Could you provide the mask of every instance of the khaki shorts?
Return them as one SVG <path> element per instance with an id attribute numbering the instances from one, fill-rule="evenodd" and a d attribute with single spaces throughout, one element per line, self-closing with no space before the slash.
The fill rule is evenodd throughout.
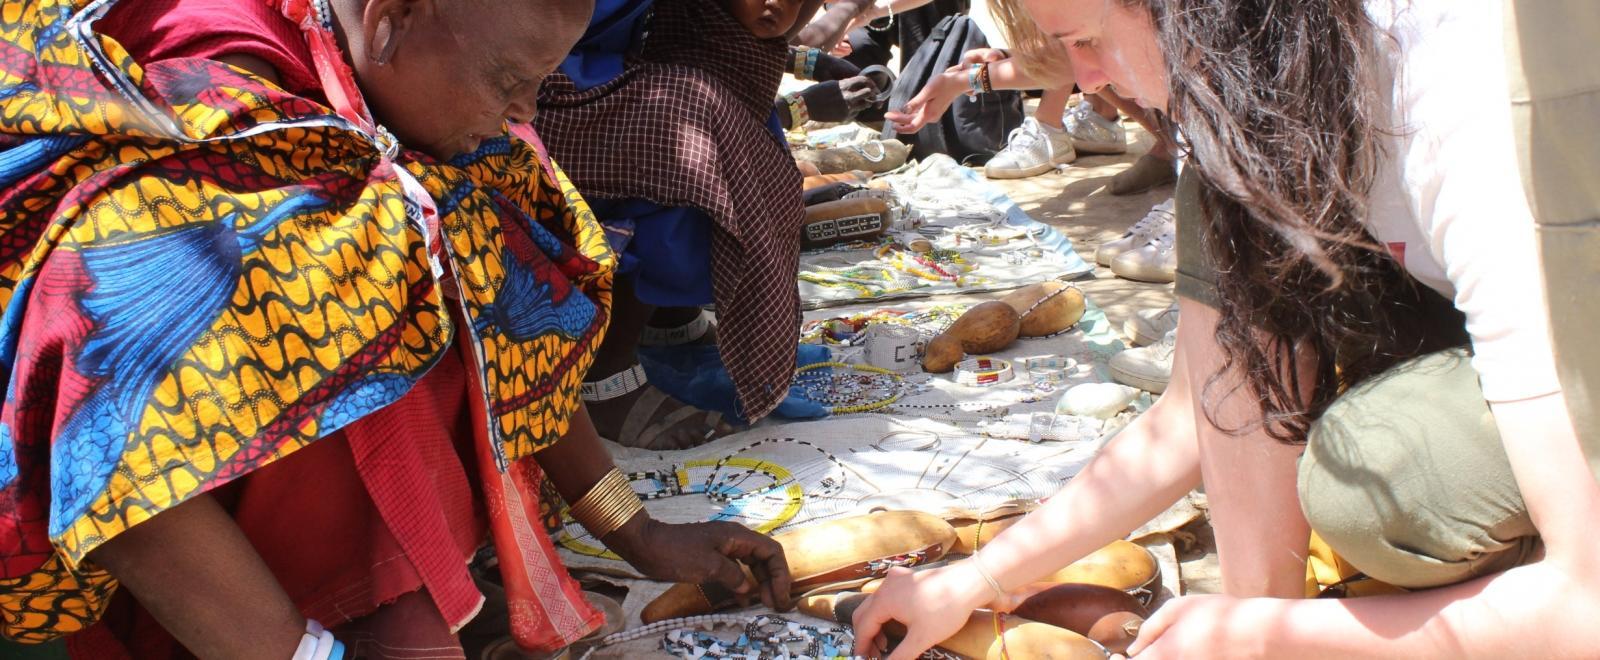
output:
<path id="1" fill-rule="evenodd" d="M 1595 327 L 1600 324 L 1600 277 L 1600 133 L 1593 120 L 1600 115 L 1600 67 L 1593 64 L 1592 47 L 1600 38 L 1600 4 L 1592 0 L 1512 0 L 1506 10 L 1507 67 L 1514 124 L 1523 178 L 1538 228 L 1542 260 L 1551 311 L 1551 327 L 1557 370 L 1576 430 L 1594 474 L 1600 479 L 1600 380 L 1600 342 L 1595 341 Z"/>
<path id="2" fill-rule="evenodd" d="M 1340 556 L 1368 576 L 1400 587 L 1423 588 L 1453 584 L 1529 562 L 1540 541 L 1524 504 L 1467 349 L 1454 349 L 1413 358 L 1343 393 L 1311 427 L 1306 451 L 1299 462 L 1298 485 L 1302 509 L 1315 532 Z M 1215 271 L 1201 245 L 1197 179 L 1188 173 L 1179 181 L 1176 206 L 1178 263 L 1176 285 L 1178 295 L 1216 308 Z"/>

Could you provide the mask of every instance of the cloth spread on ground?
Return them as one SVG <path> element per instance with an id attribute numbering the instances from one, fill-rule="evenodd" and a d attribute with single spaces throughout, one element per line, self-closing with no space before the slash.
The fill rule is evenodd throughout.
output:
<path id="1" fill-rule="evenodd" d="M 763 531 L 779 531 L 880 506 L 892 508 L 980 509 L 1014 499 L 1036 499 L 1050 494 L 1091 455 L 1094 441 L 1120 425 L 1052 414 L 1058 441 L 1028 442 L 1033 413 L 1053 413 L 1060 391 L 1076 383 L 1109 381 L 1106 362 L 1123 347 L 1101 310 L 1091 306 L 1076 329 L 1053 337 L 1021 340 L 994 356 L 1008 359 L 1019 370 L 1027 357 L 1052 357 L 1056 366 L 1042 367 L 990 388 L 957 385 L 949 375 L 907 374 L 897 384 L 904 397 L 872 414 L 836 415 L 825 420 L 782 422 L 770 419 L 745 431 L 695 449 L 678 452 L 658 452 L 612 447 L 619 468 L 634 476 L 633 484 L 654 516 L 667 521 L 734 520 Z M 628 566 L 603 554 L 580 526 L 568 521 L 558 533 L 563 558 L 569 567 L 627 572 Z M 859 362 L 859 347 L 829 347 L 835 360 Z"/>
<path id="2" fill-rule="evenodd" d="M 607 322 L 613 257 L 597 224 L 567 180 L 527 143 L 503 136 L 447 164 L 400 150 L 393 162 L 337 52 L 314 58 L 327 97 L 346 100 L 334 111 L 210 60 L 187 58 L 138 63 L 119 42 L 91 29 L 115 3 L 43 0 L 0 17 L 1 213 L 11 219 L 0 253 L 0 357 L 10 389 L 0 414 L 0 616 L 6 636 L 40 641 L 82 629 L 97 618 L 116 585 L 107 573 L 81 561 L 89 551 L 145 519 L 269 465 L 398 400 L 449 351 L 461 351 L 466 366 L 479 475 L 523 478 L 531 453 L 561 437 L 578 405 L 577 389 Z M 590 631 L 599 620 L 526 517 L 538 493 L 504 487 L 485 496 L 501 557 L 516 556 L 538 570 L 525 581 L 527 605 L 541 607 L 518 637 L 557 647 Z M 330 18 L 307 0 L 278 2 L 314 49 L 334 47 Z M 439 612 L 459 624 L 471 608 L 430 593 Z"/>
<path id="3" fill-rule="evenodd" d="M 793 279 L 797 268 L 799 227 L 803 219 L 799 173 L 783 143 L 766 126 L 787 53 L 783 40 L 757 40 L 718 5 L 707 0 L 658 0 L 641 55 L 629 59 L 617 79 L 581 92 L 566 76 L 554 74 L 543 87 L 536 124 L 555 158 L 569 167 L 574 180 L 586 196 L 617 199 L 641 198 L 670 207 L 692 207 L 709 214 L 714 223 L 711 251 L 712 289 L 720 316 L 719 347 L 735 384 L 743 417 L 758 419 L 770 412 L 785 396 L 795 358 L 795 331 L 800 318 Z"/>
<path id="4" fill-rule="evenodd" d="M 906 171 L 881 177 L 893 187 L 895 204 L 907 206 L 923 221 L 915 228 L 904 222 L 896 234 L 873 243 L 848 244 L 802 254 L 799 276 L 802 305 L 807 309 L 872 301 L 1011 289 L 1042 280 L 1076 277 L 1093 271 L 1072 248 L 1070 240 L 1052 228 L 1034 220 L 1004 194 L 946 156 L 939 155 L 920 161 Z M 931 243 L 932 251 L 921 255 L 908 249 L 907 242 L 923 238 Z"/>

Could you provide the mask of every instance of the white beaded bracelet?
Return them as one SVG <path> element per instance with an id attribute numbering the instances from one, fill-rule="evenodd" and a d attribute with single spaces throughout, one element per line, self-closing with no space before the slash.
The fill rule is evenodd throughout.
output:
<path id="1" fill-rule="evenodd" d="M 1014 376 L 1013 368 L 1010 362 L 999 358 L 987 357 L 966 358 L 955 366 L 955 381 L 961 385 L 985 387 L 994 385 L 1012 380 Z"/>
<path id="2" fill-rule="evenodd" d="M 601 402 L 628 394 L 642 387 L 649 381 L 641 364 L 635 364 L 631 367 L 599 381 L 582 383 L 580 390 L 580 397 L 583 401 L 592 402 Z"/>

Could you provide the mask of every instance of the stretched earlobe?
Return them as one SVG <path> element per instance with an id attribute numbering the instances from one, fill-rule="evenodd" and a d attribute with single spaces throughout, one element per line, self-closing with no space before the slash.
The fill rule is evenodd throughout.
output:
<path id="1" fill-rule="evenodd" d="M 398 45 L 399 40 L 394 33 L 391 19 L 385 15 L 377 24 L 374 32 L 372 47 L 369 51 L 369 56 L 372 62 L 380 66 L 388 65 Z"/>

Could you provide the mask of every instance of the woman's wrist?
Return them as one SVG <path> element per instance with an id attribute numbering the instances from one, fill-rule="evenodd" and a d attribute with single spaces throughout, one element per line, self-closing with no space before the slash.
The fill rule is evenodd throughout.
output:
<path id="1" fill-rule="evenodd" d="M 961 604 L 964 609 L 975 609 L 989 605 L 1003 599 L 1004 593 L 996 590 L 986 576 L 987 570 L 979 564 L 976 555 L 952 564 L 943 569 L 951 573 L 950 578 L 954 584 L 952 594 L 956 602 Z"/>

